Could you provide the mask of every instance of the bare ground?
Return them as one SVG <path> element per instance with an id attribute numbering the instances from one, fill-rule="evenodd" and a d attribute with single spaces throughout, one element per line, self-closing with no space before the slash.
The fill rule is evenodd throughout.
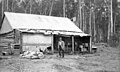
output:
<path id="1" fill-rule="evenodd" d="M 65 55 L 65 58 L 61 58 L 57 57 L 57 54 L 51 55 L 45 55 L 45 58 L 41 59 L 33 59 L 35 60 L 29 59 L 25 59 L 21 58 L 18 56 L 8 56 L 7 59 L 0 59 L 0 72 L 120 72 L 120 50 L 119 50 L 120 48 L 114 48 L 102 46 L 98 46 L 98 50 L 97 53 L 91 54 L 79 55 L 81 54 L 73 55 Z"/>

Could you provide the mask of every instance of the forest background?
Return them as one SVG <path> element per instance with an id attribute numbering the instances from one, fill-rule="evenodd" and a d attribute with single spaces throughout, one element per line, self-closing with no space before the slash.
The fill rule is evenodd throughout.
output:
<path id="1" fill-rule="evenodd" d="M 22 13 L 34 14 L 43 15 L 51 16 L 66 17 L 70 19 L 84 32 L 92 35 L 92 42 L 95 43 L 102 43 L 100 42 L 108 43 L 112 46 L 118 46 L 120 41 L 120 1 L 118 0 L 0 0 L 0 24 L 1 26 L 3 16 L 5 11 L 11 12 Z"/>

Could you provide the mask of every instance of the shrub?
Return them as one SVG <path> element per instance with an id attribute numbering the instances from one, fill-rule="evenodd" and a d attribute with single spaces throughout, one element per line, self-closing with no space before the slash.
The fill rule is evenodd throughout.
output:
<path id="1" fill-rule="evenodd" d="M 108 42 L 111 47 L 118 47 L 120 42 L 120 35 L 119 34 L 115 34 L 112 36 L 110 36 L 109 42 Z"/>

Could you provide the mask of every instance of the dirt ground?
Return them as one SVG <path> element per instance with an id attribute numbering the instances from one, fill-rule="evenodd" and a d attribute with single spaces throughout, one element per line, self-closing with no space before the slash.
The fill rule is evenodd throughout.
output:
<path id="1" fill-rule="evenodd" d="M 73 55 L 69 55 L 65 54 L 65 58 L 61 58 L 57 57 L 57 54 L 51 55 L 44 55 L 46 56 L 42 59 L 27 59 L 21 58 L 18 56 L 8 56 L 3 59 L 0 59 L 0 72 L 120 72 L 120 50 L 119 50 L 120 48 L 116 48 L 106 47 L 102 45 L 98 45 L 98 48 L 97 53 L 91 54 L 85 54 L 83 55 L 79 54 Z"/>

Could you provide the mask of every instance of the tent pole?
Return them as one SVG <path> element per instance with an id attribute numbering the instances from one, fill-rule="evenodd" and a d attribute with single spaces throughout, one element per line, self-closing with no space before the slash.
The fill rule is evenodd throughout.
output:
<path id="1" fill-rule="evenodd" d="M 54 53 L 54 35 L 52 35 L 51 38 L 51 43 L 52 53 Z"/>
<path id="2" fill-rule="evenodd" d="M 72 36 L 72 51 L 74 54 L 74 36 Z"/>

